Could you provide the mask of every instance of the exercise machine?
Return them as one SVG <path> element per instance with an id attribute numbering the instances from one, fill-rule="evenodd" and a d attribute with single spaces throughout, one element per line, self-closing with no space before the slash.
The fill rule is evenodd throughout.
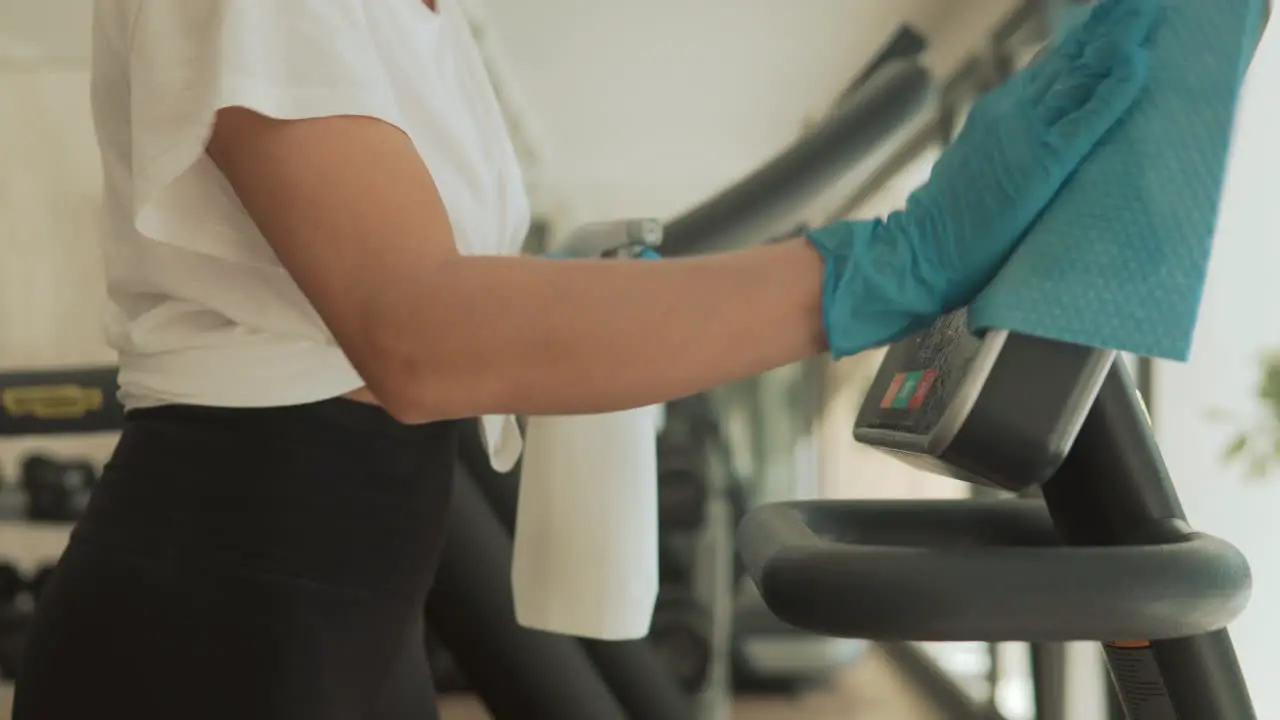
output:
<path id="1" fill-rule="evenodd" d="M 888 641 L 1099 641 L 1129 720 L 1252 720 L 1257 717 L 1226 627 L 1244 609 L 1251 589 L 1248 562 L 1232 544 L 1191 529 L 1151 431 L 1149 419 L 1128 370 L 1113 351 L 1063 343 L 1001 330 L 971 336 L 963 309 L 889 348 L 857 418 L 854 437 L 918 467 L 972 483 L 1018 492 L 1039 487 L 1043 497 L 958 501 L 823 501 L 776 503 L 749 511 L 738 531 L 739 551 L 767 606 L 784 621 L 820 634 Z"/>

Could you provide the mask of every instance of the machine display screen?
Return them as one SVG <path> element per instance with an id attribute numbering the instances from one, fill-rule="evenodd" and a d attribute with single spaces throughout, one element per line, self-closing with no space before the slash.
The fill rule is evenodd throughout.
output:
<path id="1" fill-rule="evenodd" d="M 857 427 L 928 436 L 938 424 L 953 400 L 982 344 L 981 340 L 968 332 L 966 311 L 960 310 L 942 318 L 929 330 L 894 344 L 889 350 L 868 393 L 857 418 Z"/>

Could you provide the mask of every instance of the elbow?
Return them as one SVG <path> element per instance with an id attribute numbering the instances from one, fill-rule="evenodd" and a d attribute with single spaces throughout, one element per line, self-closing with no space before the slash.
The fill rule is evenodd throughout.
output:
<path id="1" fill-rule="evenodd" d="M 374 393 L 383 409 L 393 418 L 401 424 L 410 425 L 420 425 L 452 419 L 444 409 L 431 404 L 400 390 L 380 391 L 375 390 Z"/>
<path id="2" fill-rule="evenodd" d="M 509 354 L 494 351 L 472 324 L 461 321 L 469 314 L 456 311 L 458 303 L 446 298 L 415 297 L 411 305 L 421 307 L 455 308 L 452 312 L 405 313 L 383 310 L 362 314 L 366 321 L 356 324 L 343 345 L 349 357 L 384 410 L 401 423 L 415 425 L 509 411 L 508 380 L 515 365 L 507 361 Z"/>
<path id="3" fill-rule="evenodd" d="M 377 382 L 369 381 L 370 388 L 385 411 L 401 424 L 418 425 L 475 416 L 482 413 L 469 411 L 467 401 L 449 397 L 444 394 L 445 379 L 429 378 L 406 374 L 402 374 Z M 451 391 L 456 397 L 459 393 L 455 386 Z"/>
<path id="4" fill-rule="evenodd" d="M 370 389 L 385 411 L 400 423 L 414 425 L 472 417 L 501 411 L 505 407 L 497 390 L 499 383 L 493 382 L 495 375 L 476 368 L 467 368 L 464 364 L 431 357 L 417 357 L 385 363 L 365 378 Z"/>

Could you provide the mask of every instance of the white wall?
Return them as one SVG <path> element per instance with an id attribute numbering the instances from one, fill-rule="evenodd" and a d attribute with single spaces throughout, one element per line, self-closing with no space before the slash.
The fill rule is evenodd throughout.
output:
<path id="1" fill-rule="evenodd" d="M 646 2 L 555 0 L 464 0 L 483 32 L 491 66 L 538 157 L 539 199 L 568 227 L 582 221 L 629 215 L 673 216 L 757 167 L 781 149 L 830 106 L 830 102 L 882 47 L 900 22 L 910 22 L 930 39 L 925 63 L 945 77 L 980 45 L 992 28 L 1017 5 L 1017 0 L 987 0 L 959 3 L 949 0 L 807 0 L 793 4 L 766 0 L 653 0 Z"/>
<path id="2" fill-rule="evenodd" d="M 81 69 L 43 69 L 11 64 L 0 71 L 0 265 L 0 370 L 65 365 L 114 363 L 114 356 L 105 345 L 100 324 L 104 295 L 100 256 L 95 236 L 100 180 L 99 161 L 89 114 L 87 73 Z M 115 441 L 110 437 L 78 437 L 53 440 L 0 440 L 0 464 L 11 470 L 14 457 L 24 446 L 35 444 L 55 451 L 105 453 Z"/>
<path id="3" fill-rule="evenodd" d="M 1280 717 L 1280 597 L 1280 476 L 1257 482 L 1220 460 L 1233 428 L 1210 421 L 1206 414 L 1217 406 L 1245 415 L 1255 412 L 1253 397 L 1261 351 L 1280 345 L 1280 203 L 1275 188 L 1280 178 L 1280 137 L 1276 136 L 1280 123 L 1280 33 L 1273 28 L 1256 58 L 1243 99 L 1218 236 L 1198 332 L 1189 364 L 1166 363 L 1158 368 L 1153 416 L 1157 435 L 1193 523 L 1238 545 L 1248 555 L 1254 571 L 1255 589 L 1252 604 L 1232 630 L 1261 718 Z"/>

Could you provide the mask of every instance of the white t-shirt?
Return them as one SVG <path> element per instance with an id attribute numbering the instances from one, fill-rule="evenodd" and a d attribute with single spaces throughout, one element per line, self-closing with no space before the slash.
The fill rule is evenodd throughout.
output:
<path id="1" fill-rule="evenodd" d="M 530 211 L 517 159 L 479 52 L 456 0 L 440 0 L 434 12 L 420 0 L 96 0 L 93 33 L 92 108 L 105 173 L 101 232 L 109 299 L 108 340 L 119 352 L 121 397 L 127 408 L 178 403 L 231 407 L 256 407 L 300 404 L 335 397 L 365 385 L 311 305 L 288 275 L 204 149 L 218 108 L 241 105 L 272 117 L 294 119 L 339 115 L 370 115 L 397 126 L 411 138 L 430 169 L 445 203 L 459 251 L 465 254 L 517 253 L 529 227 Z M 486 418 L 484 427 L 495 466 L 510 467 L 521 450 L 512 418 Z"/>

